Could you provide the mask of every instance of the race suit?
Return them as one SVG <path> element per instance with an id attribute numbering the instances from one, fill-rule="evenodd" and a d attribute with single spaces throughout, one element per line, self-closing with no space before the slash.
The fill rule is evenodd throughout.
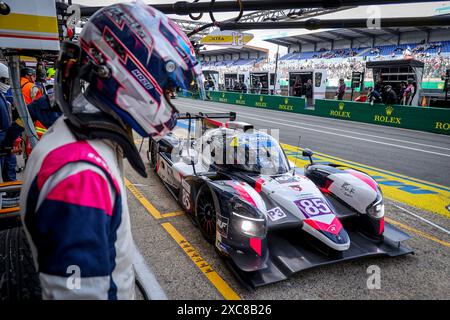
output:
<path id="1" fill-rule="evenodd" d="M 64 121 L 64 117 L 60 117 L 33 150 L 26 167 L 24 185 L 21 194 L 21 210 L 22 220 L 32 247 L 33 255 L 41 283 L 43 299 L 134 299 L 134 273 L 132 265 L 133 245 L 126 194 L 123 186 L 121 149 L 109 140 L 77 140 Z"/>

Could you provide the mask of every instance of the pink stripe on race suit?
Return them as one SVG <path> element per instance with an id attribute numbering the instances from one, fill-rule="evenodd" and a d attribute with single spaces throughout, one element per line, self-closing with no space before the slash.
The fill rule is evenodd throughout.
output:
<path id="1" fill-rule="evenodd" d="M 228 181 L 228 184 L 234 188 L 239 194 L 242 198 L 254 206 L 257 207 L 257 206 L 254 200 L 249 193 L 245 190 L 244 185 L 246 184 L 241 184 L 240 182 L 230 181 Z"/>
<path id="2" fill-rule="evenodd" d="M 95 150 L 91 145 L 85 141 L 78 141 L 61 146 L 53 150 L 46 156 L 38 173 L 37 180 L 38 189 L 41 190 L 48 178 L 54 174 L 64 166 L 67 164 L 74 162 L 88 162 L 100 167 L 108 173 L 110 177 L 113 177 L 106 163 L 100 155 Z M 113 178 L 114 187 L 116 188 L 116 192 L 120 191 L 117 181 Z"/>
<path id="3" fill-rule="evenodd" d="M 112 202 L 109 191 L 108 183 L 105 179 L 97 173 L 91 170 L 85 170 L 67 177 L 63 180 L 55 187 L 49 193 L 46 198 L 48 200 L 60 201 L 66 203 L 87 207 L 96 208 L 105 211 L 108 216 L 112 216 Z"/>
<path id="4" fill-rule="evenodd" d="M 377 191 L 377 185 L 375 181 L 373 179 L 366 175 L 360 172 L 352 170 L 347 170 L 347 172 L 361 180 L 371 187 L 374 191 Z"/>

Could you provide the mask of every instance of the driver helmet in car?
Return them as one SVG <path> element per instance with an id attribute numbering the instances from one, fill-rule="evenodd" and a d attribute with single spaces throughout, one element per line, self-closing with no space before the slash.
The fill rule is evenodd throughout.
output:
<path id="1" fill-rule="evenodd" d="M 266 133 L 254 130 L 245 131 L 247 132 L 222 129 L 218 135 L 214 135 L 211 140 L 210 145 L 215 164 L 226 169 L 244 171 L 249 173 L 273 175 L 285 173 L 290 170 L 284 154 L 279 144 L 273 137 Z"/>

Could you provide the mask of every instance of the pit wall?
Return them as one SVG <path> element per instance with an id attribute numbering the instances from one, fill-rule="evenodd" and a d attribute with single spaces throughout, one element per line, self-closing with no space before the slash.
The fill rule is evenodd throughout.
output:
<path id="1" fill-rule="evenodd" d="M 331 118 L 395 127 L 450 135 L 450 109 L 377 104 L 373 106 L 367 103 L 363 103 L 347 101 L 329 100 L 325 100 L 315 99 L 315 108 L 306 108 L 306 102 L 304 98 L 280 96 L 249 94 L 244 94 L 228 92 L 208 91 L 207 94 L 212 101 L 271 110 L 275 110 Z"/>

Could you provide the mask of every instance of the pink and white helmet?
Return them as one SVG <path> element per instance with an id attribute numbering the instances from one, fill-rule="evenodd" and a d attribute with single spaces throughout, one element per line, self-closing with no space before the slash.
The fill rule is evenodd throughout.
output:
<path id="1" fill-rule="evenodd" d="M 203 77 L 200 64 L 196 59 L 193 47 L 186 36 L 173 21 L 157 10 L 142 3 L 125 3 L 108 6 L 95 13 L 85 25 L 79 38 L 81 49 L 81 58 L 84 64 L 90 62 L 104 72 L 97 72 L 89 81 L 89 94 L 96 96 L 97 105 L 101 110 L 114 116 L 130 126 L 142 136 L 155 136 L 165 134 L 175 126 L 177 111 L 169 99 L 168 91 L 178 88 L 189 90 L 196 85 L 203 96 Z"/>

